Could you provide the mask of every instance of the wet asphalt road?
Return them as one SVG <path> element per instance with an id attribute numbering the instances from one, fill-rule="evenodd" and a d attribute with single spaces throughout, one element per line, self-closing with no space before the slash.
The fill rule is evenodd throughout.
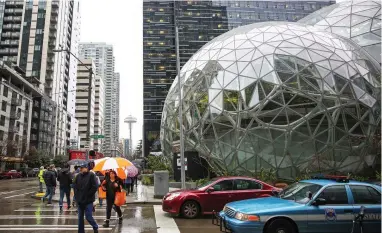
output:
<path id="1" fill-rule="evenodd" d="M 19 232 L 37 233 L 56 232 L 72 233 L 77 232 L 77 215 L 75 210 L 66 210 L 60 214 L 58 203 L 54 203 L 53 206 L 48 206 L 39 200 L 30 198 L 38 189 L 38 184 L 36 178 L 30 178 L 27 179 L 0 180 L 0 232 L 14 233 Z M 175 218 L 163 213 L 159 213 L 163 216 L 160 220 L 155 218 L 156 214 L 152 205 L 128 205 L 123 208 L 124 221 L 122 225 L 116 224 L 116 213 L 112 210 L 112 215 L 111 228 L 103 228 L 101 225 L 98 231 L 110 233 L 158 233 L 162 232 L 201 233 L 203 232 L 214 233 L 220 232 L 216 226 L 211 225 L 210 217 L 203 217 L 194 220 L 190 220 L 179 218 Z M 105 218 L 105 208 L 98 207 L 93 215 L 98 224 L 102 225 Z M 163 228 L 164 224 L 169 220 L 175 222 L 170 228 Z M 85 221 L 85 228 L 87 233 L 93 232 L 91 226 Z"/>

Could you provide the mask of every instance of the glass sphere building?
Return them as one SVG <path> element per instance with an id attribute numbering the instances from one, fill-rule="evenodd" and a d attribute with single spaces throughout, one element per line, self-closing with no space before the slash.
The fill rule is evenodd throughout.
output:
<path id="1" fill-rule="evenodd" d="M 377 0 L 373 1 L 369 0 L 351 0 L 349 1 L 345 1 L 323 8 L 315 12 L 300 20 L 299 22 L 305 24 L 312 25 L 319 29 L 325 30 L 350 39 L 367 51 L 377 62 L 381 63 L 381 1 Z"/>
<path id="2" fill-rule="evenodd" d="M 276 170 L 279 177 L 291 178 L 304 171 L 331 171 L 354 172 L 374 163 L 375 155 L 368 153 L 380 119 L 380 71 L 379 64 L 357 45 L 348 39 L 313 27 L 295 23 L 282 23 L 268 22 L 248 25 L 234 29 L 212 40 L 199 50 L 183 67 L 180 73 L 182 100 L 183 127 L 185 135 L 185 151 L 196 151 L 216 169 L 223 173 L 251 175 L 258 173 L 262 168 Z M 178 119 L 179 93 L 177 77 L 172 85 L 165 102 L 162 117 L 161 142 L 164 154 L 170 156 L 176 151 L 176 145 L 179 140 L 179 123 Z"/>

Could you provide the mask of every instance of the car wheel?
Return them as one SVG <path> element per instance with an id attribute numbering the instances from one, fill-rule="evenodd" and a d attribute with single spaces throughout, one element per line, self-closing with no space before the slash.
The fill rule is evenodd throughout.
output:
<path id="1" fill-rule="evenodd" d="M 181 212 L 183 217 L 188 218 L 190 219 L 195 218 L 199 215 L 200 209 L 199 204 L 195 201 L 187 201 L 182 205 L 181 210 Z"/>
<path id="2" fill-rule="evenodd" d="M 296 231 L 295 227 L 290 221 L 283 219 L 277 219 L 275 220 L 274 220 L 268 225 L 266 233 L 296 233 Z"/>

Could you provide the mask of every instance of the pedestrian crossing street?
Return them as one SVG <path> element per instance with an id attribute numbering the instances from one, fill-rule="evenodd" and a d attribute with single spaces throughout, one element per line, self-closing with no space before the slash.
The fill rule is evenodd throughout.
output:
<path id="1" fill-rule="evenodd" d="M 50 206 L 40 200 L 33 199 L 27 195 L 22 195 L 17 193 L 10 193 L 4 196 L 0 196 L 0 232 L 14 233 L 18 232 L 21 233 L 25 232 L 32 233 L 50 233 L 54 232 L 65 233 L 74 233 L 78 231 L 78 222 L 76 209 L 64 210 L 61 214 L 57 201 Z M 220 233 L 217 227 L 212 225 L 209 217 L 191 220 L 181 218 L 173 217 L 162 211 L 161 205 L 134 205 L 130 204 L 122 207 L 123 217 L 123 222 L 121 225 L 117 224 L 117 216 L 113 209 L 109 228 L 102 227 L 106 214 L 106 210 L 105 206 L 96 208 L 93 216 L 99 226 L 99 232 L 114 233 L 195 233 L 199 232 Z M 85 233 L 93 233 L 93 228 L 85 221 Z M 10 198 L 5 198 L 9 196 L 13 196 Z M 24 191 L 29 193 L 29 190 Z M 67 207 L 65 202 L 64 207 Z"/>
<path id="2" fill-rule="evenodd" d="M 53 232 L 57 231 L 62 232 L 77 232 L 78 228 L 77 226 L 78 220 L 77 214 L 75 208 L 68 210 L 64 210 L 61 214 L 57 203 L 49 207 L 45 203 L 39 202 L 34 202 L 34 203 L 20 208 L 14 209 L 12 214 L 4 215 L 0 215 L 0 232 L 7 232 L 11 233 L 20 232 L 36 232 L 40 233 L 45 232 Z M 106 215 L 106 211 L 105 208 L 97 208 L 93 214 L 94 219 L 96 220 L 98 224 L 102 225 Z M 110 228 L 103 228 L 101 225 L 98 232 L 111 232 L 116 225 L 117 221 L 116 215 L 114 215 L 111 220 L 110 224 Z M 92 227 L 85 221 L 85 232 L 93 232 Z"/>

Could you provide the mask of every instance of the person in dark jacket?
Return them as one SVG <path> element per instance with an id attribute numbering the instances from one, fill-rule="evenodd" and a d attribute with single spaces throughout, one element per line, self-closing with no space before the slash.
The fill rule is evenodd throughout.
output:
<path id="1" fill-rule="evenodd" d="M 72 176 L 69 170 L 69 166 L 67 164 L 59 173 L 57 178 L 57 182 L 58 180 L 60 184 L 60 200 L 59 198 L 60 213 L 63 209 L 63 203 L 64 195 L 66 196 L 67 204 L 67 209 L 69 210 L 71 207 L 70 197 L 70 193 L 72 181 Z"/>
<path id="2" fill-rule="evenodd" d="M 46 191 L 45 195 L 42 199 L 43 202 L 46 199 L 44 198 L 48 198 L 48 205 L 51 205 L 52 203 L 53 190 L 56 185 L 56 177 L 54 172 L 52 171 L 53 167 L 51 164 L 48 169 L 43 175 L 46 186 Z"/>
<path id="3" fill-rule="evenodd" d="M 83 164 L 80 168 L 80 173 L 76 177 L 73 184 L 75 197 L 78 208 L 78 221 L 79 219 L 78 228 L 78 233 L 85 233 L 84 224 L 84 214 L 86 219 L 93 228 L 94 233 L 98 233 L 98 226 L 92 215 L 93 207 L 93 203 L 95 200 L 95 195 L 98 189 L 95 173 L 89 171 L 88 164 Z"/>
<path id="4" fill-rule="evenodd" d="M 122 212 L 119 206 L 115 206 L 114 204 L 115 200 L 116 192 L 121 192 L 122 190 L 123 184 L 122 180 L 118 177 L 115 171 L 111 170 L 109 173 L 108 178 L 103 181 L 101 187 L 102 185 L 102 189 L 106 192 L 106 205 L 107 203 L 106 212 L 106 220 L 104 224 L 102 225 L 105 227 L 109 227 L 109 224 L 111 215 L 111 211 L 114 205 L 114 209 L 117 213 L 119 218 L 119 224 L 122 224 Z"/>

